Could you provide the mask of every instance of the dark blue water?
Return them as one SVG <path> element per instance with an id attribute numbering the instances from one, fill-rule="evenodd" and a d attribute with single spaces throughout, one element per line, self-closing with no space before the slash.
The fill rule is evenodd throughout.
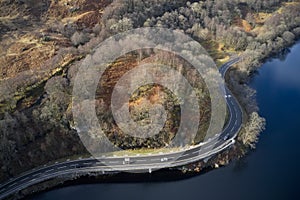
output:
<path id="1" fill-rule="evenodd" d="M 285 59 L 274 59 L 268 62 L 259 70 L 259 74 L 254 77 L 251 84 L 257 91 L 257 98 L 260 109 L 260 114 L 267 119 L 267 129 L 262 134 L 256 150 L 252 152 L 242 160 L 232 163 L 228 166 L 208 173 L 185 180 L 172 182 L 152 183 L 138 183 L 134 184 L 130 183 L 123 184 L 98 184 L 71 186 L 43 193 L 33 198 L 37 200 L 50 200 L 70 199 L 74 200 L 89 199 L 127 199 L 133 200 L 137 199 L 141 200 L 168 199 L 176 200 L 195 199 L 212 199 L 253 200 L 261 199 L 266 200 L 270 199 L 275 200 L 283 199 L 287 200 L 300 199 L 300 42 L 290 49 L 291 51 Z"/>

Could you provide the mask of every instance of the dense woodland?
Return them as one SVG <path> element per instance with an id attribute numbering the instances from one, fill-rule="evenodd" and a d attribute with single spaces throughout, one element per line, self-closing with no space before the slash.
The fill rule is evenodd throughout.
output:
<path id="1" fill-rule="evenodd" d="M 101 19 L 91 27 L 80 26 L 74 23 L 58 21 L 52 24 L 48 24 L 46 28 L 49 33 L 60 34 L 68 40 L 72 46 L 62 48 L 49 62 L 52 66 L 61 64 L 62 55 L 71 54 L 83 58 L 100 42 L 114 34 L 139 27 L 161 27 L 181 30 L 208 48 L 208 52 L 217 60 L 227 55 L 231 56 L 241 53 L 243 60 L 226 78 L 231 88 L 237 96 L 250 120 L 246 124 L 245 133 L 250 132 L 255 136 L 241 135 L 241 141 L 245 144 L 253 146 L 264 122 L 256 113 L 258 109 L 254 101 L 255 93 L 246 85 L 249 77 L 264 59 L 283 50 L 294 42 L 300 35 L 300 1 L 268 0 L 219 0 L 189 1 L 181 0 L 177 1 L 169 0 L 117 0 L 112 2 L 105 8 Z M 0 142 L 0 177 L 4 179 L 35 166 L 72 155 L 88 154 L 77 136 L 76 130 L 72 129 L 71 97 L 73 81 L 81 61 L 78 59 L 66 67 L 60 73 L 56 73 L 48 79 L 42 81 L 43 73 L 37 72 L 33 74 L 26 72 L 18 74 L 19 79 L 1 79 L 1 85 Z M 38 82 L 39 83 L 34 92 L 26 90 L 26 97 L 35 99 L 34 103 L 26 107 L 19 105 L 23 102 L 14 99 L 26 88 Z M 124 148 L 134 148 L 131 141 L 121 139 L 116 144 Z M 215 54 L 216 47 L 209 44 L 218 44 L 222 46 L 223 54 Z M 47 34 L 40 36 L 42 40 L 52 40 Z M 75 13 L 80 11 L 81 4 L 75 9 L 69 11 Z M 154 147 L 160 147 L 159 143 Z"/>

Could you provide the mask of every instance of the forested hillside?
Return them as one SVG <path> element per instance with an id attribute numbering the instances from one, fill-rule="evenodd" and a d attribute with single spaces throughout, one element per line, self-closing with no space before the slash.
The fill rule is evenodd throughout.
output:
<path id="1" fill-rule="evenodd" d="M 228 75 L 226 79 L 232 89 L 237 96 L 251 123 L 262 120 L 256 114 L 258 107 L 253 99 L 255 92 L 247 86 L 249 77 L 262 61 L 272 55 L 277 54 L 295 42 L 300 37 L 300 0 L 205 0 L 201 1 L 171 0 L 100 0 L 64 0 L 60 1 L 52 0 L 35 1 L 15 0 L 0 0 L 0 7 L 0 123 L 0 180 L 6 179 L 34 167 L 60 159 L 88 154 L 80 141 L 76 131 L 72 127 L 73 122 L 71 109 L 72 91 L 75 76 L 83 58 L 92 51 L 95 46 L 110 36 L 131 29 L 141 27 L 162 27 L 182 31 L 202 44 L 219 65 L 229 60 L 231 56 L 241 55 L 243 59 Z M 116 139 L 115 144 L 124 148 L 152 148 L 161 147 L 165 140 L 150 144 L 134 141 L 127 138 L 113 136 L 113 130 L 109 130 L 111 137 Z M 136 59 L 134 54 L 117 65 L 124 70 L 134 66 Z M 246 142 L 250 147 L 257 138 L 257 130 L 254 139 Z M 177 109 L 175 101 L 170 107 Z M 156 91 L 145 89 L 145 91 L 154 93 Z M 99 115 L 105 116 L 100 110 Z"/>

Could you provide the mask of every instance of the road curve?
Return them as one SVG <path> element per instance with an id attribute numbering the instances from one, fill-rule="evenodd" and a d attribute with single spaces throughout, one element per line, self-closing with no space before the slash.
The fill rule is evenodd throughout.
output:
<path id="1" fill-rule="evenodd" d="M 233 96 L 230 90 L 225 85 L 225 96 L 230 116 L 227 124 L 223 131 L 204 143 L 176 152 L 154 154 L 145 156 L 130 156 L 129 162 L 125 161 L 125 157 L 107 157 L 82 159 L 62 162 L 32 170 L 25 173 L 4 183 L 0 183 L 0 199 L 5 198 L 15 193 L 28 187 L 56 177 L 67 176 L 84 173 L 95 172 L 100 172 L 104 173 L 108 172 L 125 171 L 151 172 L 156 169 L 180 166 L 188 164 L 199 160 L 208 158 L 215 154 L 220 152 L 229 147 L 235 143 L 235 139 L 242 125 L 242 111 L 240 106 L 236 99 Z M 233 59 L 221 66 L 219 70 L 223 78 L 224 78 L 227 71 L 231 66 L 240 60 L 238 57 Z"/>

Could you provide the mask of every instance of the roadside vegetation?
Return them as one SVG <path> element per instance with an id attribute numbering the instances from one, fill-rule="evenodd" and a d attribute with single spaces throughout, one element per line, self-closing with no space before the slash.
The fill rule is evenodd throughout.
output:
<path id="1" fill-rule="evenodd" d="M 242 143 L 244 145 L 247 147 L 253 148 L 254 150 L 256 143 L 257 143 L 259 139 L 259 135 L 264 129 L 266 124 L 266 120 L 264 118 L 260 117 L 258 113 L 256 112 L 254 112 L 250 114 L 250 117 L 248 121 L 245 125 L 238 138 Z"/>
<path id="2" fill-rule="evenodd" d="M 142 27 L 162 27 L 182 31 L 201 43 L 218 64 L 228 61 L 231 56 L 238 55 L 242 56 L 242 61 L 231 70 L 226 78 L 227 82 L 244 109 L 246 118 L 239 140 L 243 144 L 249 147 L 254 147 L 260 133 L 263 129 L 265 122 L 258 114 L 258 108 L 255 101 L 255 92 L 247 86 L 250 77 L 265 59 L 281 52 L 296 41 L 300 35 L 300 2 L 296 0 L 210 0 L 203 1 L 169 0 L 152 1 L 128 0 L 104 0 L 100 1 L 92 0 L 57 1 L 53 0 L 35 2 L 37 1 L 1 0 L 0 5 L 0 124 L 0 180 L 4 180 L 31 168 L 74 155 L 86 155 L 87 153 L 80 141 L 76 131 L 72 128 L 71 95 L 74 78 L 83 58 L 99 43 L 111 35 L 135 28 Z M 164 133 L 151 142 L 143 141 L 135 141 L 118 133 L 115 126 L 107 123 L 107 134 L 116 145 L 125 149 L 154 148 L 160 148 L 169 141 L 179 120 L 170 113 L 172 120 Z M 156 87 L 156 89 L 142 88 L 138 95 L 131 100 L 133 105 L 143 98 L 153 99 L 157 98 L 157 91 L 163 91 L 163 88 Z M 99 106 L 97 112 L 101 118 L 111 119 L 110 112 L 107 112 L 105 102 L 110 95 L 103 91 L 99 95 Z M 136 59 L 133 54 L 114 64 L 120 68 L 127 69 L 134 66 Z M 202 122 L 205 124 L 210 115 L 208 96 L 203 101 L 201 112 L 206 113 Z M 169 105 L 171 110 L 178 107 L 174 99 L 164 96 L 166 100 L 162 104 Z M 109 79 L 106 86 L 108 90 L 113 85 L 114 79 Z M 148 121 L 142 116 L 136 116 L 142 123 Z M 151 59 L 154 55 L 143 56 L 144 61 Z M 115 70 L 117 78 L 123 70 Z M 195 143 L 201 141 L 202 137 L 200 133 Z M 201 132 L 205 131 L 207 127 L 203 126 Z M 207 95 L 204 89 L 202 94 Z"/>

